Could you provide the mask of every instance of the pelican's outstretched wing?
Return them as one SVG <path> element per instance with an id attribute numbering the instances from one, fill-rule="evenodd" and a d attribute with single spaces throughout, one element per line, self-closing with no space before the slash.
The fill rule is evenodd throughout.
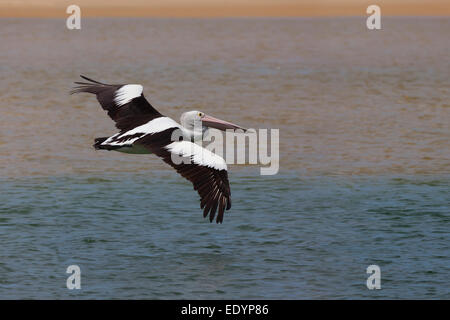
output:
<path id="1" fill-rule="evenodd" d="M 140 144 L 161 158 L 170 165 L 182 176 L 191 182 L 201 198 L 201 206 L 204 217 L 209 216 L 210 223 L 214 220 L 217 209 L 218 211 L 216 222 L 221 224 L 223 220 L 224 211 L 231 209 L 231 194 L 227 171 L 227 166 L 223 158 L 196 144 L 189 141 L 172 141 L 171 137 L 173 132 L 177 128 L 172 128 L 156 133 L 150 134 L 136 141 L 136 144 Z"/>
<path id="2" fill-rule="evenodd" d="M 108 111 L 108 115 L 116 122 L 116 127 L 122 131 L 127 131 L 144 124 L 158 117 L 162 116 L 145 98 L 143 94 L 143 89 L 142 85 L 136 84 L 122 84 L 112 85 L 98 82 L 81 75 L 81 77 L 90 82 L 74 82 L 78 85 L 71 92 L 71 94 L 75 93 L 86 92 L 95 94 L 99 102 L 104 110 Z"/>

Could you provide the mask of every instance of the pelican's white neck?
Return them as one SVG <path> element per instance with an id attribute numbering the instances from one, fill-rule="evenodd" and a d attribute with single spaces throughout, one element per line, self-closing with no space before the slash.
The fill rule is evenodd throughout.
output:
<path id="1" fill-rule="evenodd" d="M 183 136 L 184 136 L 186 140 L 193 141 L 199 141 L 203 139 L 207 132 L 207 128 L 205 127 L 198 128 L 192 129 L 182 126 L 182 128 Z"/>

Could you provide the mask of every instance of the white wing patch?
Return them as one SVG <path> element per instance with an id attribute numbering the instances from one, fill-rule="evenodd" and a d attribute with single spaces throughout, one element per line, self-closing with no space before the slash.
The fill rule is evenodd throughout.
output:
<path id="1" fill-rule="evenodd" d="M 177 127 L 179 127 L 179 124 L 175 121 L 168 117 L 159 117 L 150 121 L 145 124 L 132 129 L 132 130 L 126 132 L 122 135 L 131 135 L 142 132 L 143 133 L 147 134 L 151 134 L 161 132 L 170 128 Z"/>
<path id="2" fill-rule="evenodd" d="M 179 124 L 175 121 L 168 117 L 160 117 L 152 120 L 143 125 L 137 127 L 123 133 L 118 133 L 112 136 L 103 142 L 102 145 L 109 145 L 113 146 L 124 145 L 129 145 L 148 134 L 152 134 L 164 131 L 165 130 L 176 127 L 179 127 Z M 130 136 L 130 139 L 123 139 L 129 136 Z M 138 134 L 142 134 L 138 136 L 133 136 Z M 123 140 L 124 140 L 119 142 L 116 140 Z"/>
<path id="3" fill-rule="evenodd" d="M 176 141 L 178 142 L 173 142 L 165 147 L 168 151 L 174 154 L 180 155 L 184 157 L 190 157 L 194 163 L 202 166 L 206 166 L 218 170 L 227 170 L 227 166 L 225 160 L 221 157 L 202 147 L 194 143 L 187 141 Z"/>
<path id="4" fill-rule="evenodd" d="M 115 92 L 115 96 L 114 101 L 118 107 L 126 104 L 135 98 L 140 97 L 143 91 L 143 86 L 138 84 L 129 84 L 123 86 Z"/>

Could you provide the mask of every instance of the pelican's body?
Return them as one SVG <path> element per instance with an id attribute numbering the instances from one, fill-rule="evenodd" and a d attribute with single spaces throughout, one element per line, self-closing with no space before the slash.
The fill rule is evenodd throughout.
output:
<path id="1" fill-rule="evenodd" d="M 168 117 L 164 116 L 151 106 L 142 94 L 143 87 L 137 84 L 111 85 L 98 82 L 82 76 L 87 82 L 75 82 L 79 85 L 71 93 L 86 92 L 96 94 L 98 101 L 116 123 L 119 132 L 109 137 L 96 138 L 94 146 L 97 149 L 110 150 L 133 154 L 156 154 L 175 169 L 185 178 L 192 182 L 201 197 L 201 205 L 205 218 L 208 214 L 212 223 L 218 208 L 217 223 L 222 223 L 224 210 L 231 209 L 231 194 L 228 180 L 227 167 L 224 159 L 194 143 L 202 139 L 207 132 L 208 127 L 216 128 L 221 130 L 243 128 L 228 122 L 211 117 L 199 111 L 191 111 L 183 113 L 180 119 L 180 124 Z M 177 155 L 190 160 L 190 162 L 174 163 L 172 155 Z"/>

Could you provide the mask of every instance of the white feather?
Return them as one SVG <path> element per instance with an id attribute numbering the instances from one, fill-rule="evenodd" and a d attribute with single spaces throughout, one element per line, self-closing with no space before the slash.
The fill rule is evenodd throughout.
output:
<path id="1" fill-rule="evenodd" d="M 115 96 L 114 100 L 117 106 L 121 106 L 126 104 L 132 100 L 133 99 L 138 97 L 142 95 L 143 90 L 143 86 L 138 84 L 129 84 L 123 86 L 118 90 L 115 92 Z"/>
<path id="2" fill-rule="evenodd" d="M 164 131 L 165 130 L 176 127 L 180 127 L 177 122 L 168 117 L 159 117 L 150 121 L 143 125 L 134 128 L 121 134 L 119 133 L 112 136 L 103 142 L 102 145 L 110 145 L 114 146 L 121 145 L 128 145 L 133 143 L 137 140 L 140 139 L 148 134 L 152 134 Z M 119 142 L 113 140 L 118 140 L 122 137 L 136 134 L 138 133 L 143 133 L 143 135 L 139 137 L 134 137 L 125 141 Z"/>
<path id="3" fill-rule="evenodd" d="M 181 126 L 175 121 L 168 117 L 159 117 L 150 121 L 143 125 L 136 127 L 129 131 L 128 131 L 122 135 L 131 135 L 137 133 L 141 133 L 151 134 L 161 132 L 170 128 L 179 127 Z"/>
<path id="4" fill-rule="evenodd" d="M 225 160 L 221 157 L 202 147 L 194 143 L 187 141 L 177 141 L 173 142 L 165 147 L 168 151 L 174 154 L 180 155 L 184 157 L 190 157 L 194 163 L 202 166 L 206 166 L 218 170 L 227 170 L 227 166 Z"/>

